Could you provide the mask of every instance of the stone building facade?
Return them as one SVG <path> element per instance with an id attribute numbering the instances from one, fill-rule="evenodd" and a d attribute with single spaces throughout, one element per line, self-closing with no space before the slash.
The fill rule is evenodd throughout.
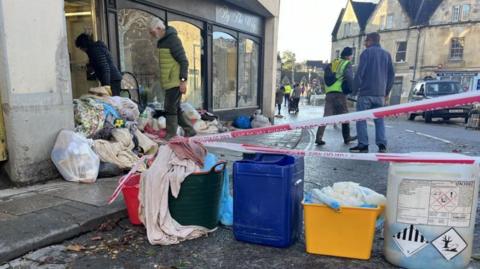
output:
<path id="1" fill-rule="evenodd" d="M 62 129 L 74 129 L 73 99 L 86 92 L 90 85 L 85 76 L 86 55 L 74 46 L 74 40 L 81 33 L 88 33 L 107 44 L 115 62 L 123 71 L 135 73 L 140 85 L 151 97 L 155 98 L 156 49 L 147 29 L 151 18 L 155 17 L 177 28 L 190 62 L 188 83 L 190 92 L 185 98 L 199 108 L 208 109 L 224 119 L 240 114 L 251 114 L 260 107 L 269 118 L 274 116 L 274 99 L 277 71 L 277 42 L 280 0 L 44 0 L 40 1 L 24 0 L 0 0 L 0 93 L 1 97 L 0 134 L 0 160 L 5 160 L 4 139 L 1 126 L 4 121 L 8 160 L 0 163 L 0 168 L 6 171 L 11 181 L 17 184 L 28 184 L 58 178 L 59 174 L 51 162 L 50 154 L 58 132 Z M 228 75 L 215 76 L 217 70 L 226 71 Z M 223 96 L 230 98 L 228 102 L 216 102 Z"/>
<path id="2" fill-rule="evenodd" d="M 363 44 L 367 32 L 380 32 L 382 47 L 391 53 L 395 66 L 396 73 L 395 82 L 390 97 L 390 104 L 406 102 L 410 91 L 416 82 L 428 76 L 440 79 L 458 80 L 466 90 L 475 90 L 480 89 L 479 81 L 480 61 L 476 55 L 474 49 L 480 38 L 480 2 L 473 0 L 381 0 L 373 6 L 375 6 L 368 18 L 364 29 L 359 32 L 354 32 L 351 37 L 345 35 L 343 31 L 349 27 L 344 25 L 350 23 L 356 24 L 351 16 L 360 13 L 354 9 L 360 4 L 349 0 L 346 8 L 342 11 L 332 34 L 332 58 L 336 57 L 336 52 L 347 46 L 356 48 L 356 59 L 364 49 Z M 350 29 L 362 29 L 355 26 Z"/>

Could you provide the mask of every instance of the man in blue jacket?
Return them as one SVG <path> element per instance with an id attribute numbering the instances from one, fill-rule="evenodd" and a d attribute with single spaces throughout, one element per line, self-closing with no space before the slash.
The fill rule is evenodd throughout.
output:
<path id="1" fill-rule="evenodd" d="M 382 107 L 385 105 L 386 100 L 393 85 L 395 73 L 390 54 L 380 46 L 380 35 L 377 33 L 371 33 L 367 35 L 365 42 L 366 49 L 362 52 L 357 72 L 355 78 L 355 85 L 353 94 L 358 95 L 357 104 L 357 111 L 361 111 L 371 109 Z M 358 145 L 350 149 L 350 152 L 357 153 L 368 153 L 368 138 L 367 125 L 366 121 L 358 121 L 356 125 L 358 140 Z M 385 133 L 384 119 L 375 119 L 376 143 L 381 154 L 387 151 L 387 141 Z"/>

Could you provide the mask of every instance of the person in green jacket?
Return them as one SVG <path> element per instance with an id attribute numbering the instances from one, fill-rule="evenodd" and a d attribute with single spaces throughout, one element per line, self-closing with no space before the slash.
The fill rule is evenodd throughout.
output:
<path id="1" fill-rule="evenodd" d="M 158 58 L 160 70 L 160 85 L 165 91 L 165 103 L 164 108 L 166 115 L 167 134 L 165 139 L 168 140 L 177 135 L 178 124 L 183 128 L 187 137 L 195 136 L 196 132 L 189 121 L 184 116 L 180 106 L 182 94 L 185 94 L 187 90 L 188 66 L 188 61 L 182 44 L 175 29 L 170 26 L 166 27 L 164 23 L 160 19 L 156 18 L 150 22 L 150 34 L 154 37 L 159 39 L 157 44 L 158 52 Z"/>

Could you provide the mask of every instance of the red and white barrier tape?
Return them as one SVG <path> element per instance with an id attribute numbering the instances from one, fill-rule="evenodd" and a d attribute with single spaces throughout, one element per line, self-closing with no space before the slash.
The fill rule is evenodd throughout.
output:
<path id="1" fill-rule="evenodd" d="M 397 105 L 339 115 L 325 117 L 313 120 L 301 121 L 293 123 L 277 125 L 267 127 L 243 130 L 238 130 L 230 132 L 211 135 L 191 137 L 191 140 L 202 142 L 209 142 L 220 141 L 232 138 L 273 133 L 299 129 L 310 128 L 332 124 L 357 121 L 382 118 L 395 116 L 407 113 L 421 112 L 448 108 L 480 102 L 480 91 L 470 92 L 446 96 L 410 103 Z"/>
<path id="2" fill-rule="evenodd" d="M 414 162 L 418 163 L 457 164 L 472 164 L 480 162 L 480 158 L 472 157 L 460 154 L 446 153 L 408 153 L 404 154 L 398 153 L 353 153 L 337 152 L 315 151 L 296 150 L 288 149 L 278 149 L 267 147 L 252 145 L 221 142 L 206 142 L 205 146 L 213 148 L 229 149 L 230 150 L 247 153 L 256 153 L 283 154 L 312 157 L 321 157 L 335 159 L 362 160 L 367 161 L 394 162 Z"/>

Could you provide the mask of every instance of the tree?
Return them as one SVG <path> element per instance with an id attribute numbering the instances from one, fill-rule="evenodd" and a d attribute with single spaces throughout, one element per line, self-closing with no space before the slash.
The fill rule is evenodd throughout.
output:
<path id="1" fill-rule="evenodd" d="M 452 241 L 451 237 L 445 235 L 442 240 L 444 243 L 444 248 L 447 249 L 449 248 L 449 245 Z"/>
<path id="2" fill-rule="evenodd" d="M 292 68 L 296 62 L 296 54 L 291 51 L 284 51 L 282 54 L 282 69 L 287 70 L 292 70 Z"/>

